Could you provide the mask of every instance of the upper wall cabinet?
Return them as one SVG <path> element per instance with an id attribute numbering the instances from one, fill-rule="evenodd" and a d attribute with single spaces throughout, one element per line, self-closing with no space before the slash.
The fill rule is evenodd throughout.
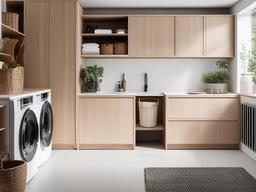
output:
<path id="1" fill-rule="evenodd" d="M 174 56 L 174 17 L 170 16 L 130 16 L 129 19 L 129 56 L 134 57 L 167 57 Z"/>
<path id="2" fill-rule="evenodd" d="M 209 16 L 199 15 L 188 15 L 184 16 L 129 16 L 129 57 L 168 57 L 195 58 L 193 57 L 202 58 L 206 57 L 213 58 L 223 57 L 230 58 L 234 57 L 234 27 L 233 16 L 229 15 L 213 15 Z"/>
<path id="3" fill-rule="evenodd" d="M 177 52 L 176 56 L 183 57 L 200 57 L 204 56 L 204 17 L 202 16 L 177 16 L 176 19 L 176 52 Z"/>
<path id="4" fill-rule="evenodd" d="M 225 16 L 205 16 L 205 26 L 206 46 L 206 55 L 209 57 L 233 57 L 234 55 L 234 20 L 233 16 L 227 15 L 223 15 Z"/>

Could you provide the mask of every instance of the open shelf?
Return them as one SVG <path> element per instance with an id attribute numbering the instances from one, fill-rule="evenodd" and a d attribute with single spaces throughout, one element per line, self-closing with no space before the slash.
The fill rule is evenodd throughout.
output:
<path id="1" fill-rule="evenodd" d="M 143 127 L 138 124 L 136 126 L 136 131 L 164 131 L 164 127 L 162 123 L 158 123 L 156 127 L 149 128 Z"/>
<path id="2" fill-rule="evenodd" d="M 25 35 L 22 33 L 4 24 L 1 24 L 2 30 L 2 36 L 5 37 L 9 37 L 19 39 L 24 39 Z"/>
<path id="3" fill-rule="evenodd" d="M 128 58 L 128 55 L 82 55 L 82 58 Z"/>
<path id="4" fill-rule="evenodd" d="M 82 36 L 85 37 L 104 37 L 102 38 L 109 37 L 124 37 L 128 36 L 128 33 L 120 34 L 115 33 L 109 34 L 101 34 L 87 33 L 82 33 Z"/>
<path id="5" fill-rule="evenodd" d="M 0 52 L 0 61 L 4 62 L 8 62 L 7 63 L 11 61 L 12 60 L 12 56 L 11 55 Z"/>

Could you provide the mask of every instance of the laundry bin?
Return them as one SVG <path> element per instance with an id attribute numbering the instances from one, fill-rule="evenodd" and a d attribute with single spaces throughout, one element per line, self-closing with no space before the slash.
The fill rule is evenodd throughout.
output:
<path id="1" fill-rule="evenodd" d="M 156 127 L 157 125 L 157 115 L 158 111 L 159 101 L 155 102 L 141 102 L 140 100 L 138 101 L 139 107 L 139 122 L 140 126 L 148 128 Z"/>
<path id="2" fill-rule="evenodd" d="M 26 181 L 27 169 L 27 165 L 25 161 L 19 160 L 10 160 L 10 158 L 9 153 L 7 160 L 4 160 L 4 158 L 3 153 L 0 153 L 0 191 L 3 192 L 25 192 Z"/>

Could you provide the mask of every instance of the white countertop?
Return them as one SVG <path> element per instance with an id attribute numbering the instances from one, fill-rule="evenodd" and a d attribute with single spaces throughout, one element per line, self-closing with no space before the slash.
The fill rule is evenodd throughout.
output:
<path id="1" fill-rule="evenodd" d="M 15 94 L 1 95 L 0 94 L 0 99 L 6 99 L 10 100 L 22 97 L 30 96 L 32 94 L 40 94 L 42 93 L 52 91 L 49 89 L 24 89 L 24 91 L 20 93 Z"/>
<path id="2" fill-rule="evenodd" d="M 103 96 L 110 97 L 122 97 L 141 96 L 160 96 L 177 97 L 236 97 L 240 95 L 234 93 L 220 94 L 208 94 L 204 93 L 196 94 L 191 94 L 184 92 L 97 92 L 95 93 L 79 93 L 78 96 L 81 97 L 105 97 Z"/>

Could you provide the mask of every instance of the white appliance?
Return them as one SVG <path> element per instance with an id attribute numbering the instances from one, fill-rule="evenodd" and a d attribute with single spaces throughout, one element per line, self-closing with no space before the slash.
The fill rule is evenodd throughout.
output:
<path id="1" fill-rule="evenodd" d="M 38 157 L 39 143 L 39 126 L 36 114 L 37 109 L 36 102 L 37 98 L 35 92 L 25 92 L 21 94 L 11 95 L 0 95 L 0 104 L 6 106 L 6 117 L 5 121 L 6 129 L 5 135 L 6 145 L 6 152 L 10 153 L 12 159 L 19 160 L 23 160 L 27 162 L 27 183 L 36 175 L 38 167 L 38 163 L 37 161 Z"/>
<path id="2" fill-rule="evenodd" d="M 52 152 L 52 144 L 53 124 L 53 114 L 51 104 L 51 91 L 49 90 L 45 90 L 38 94 L 37 95 L 37 104 L 39 110 L 38 110 L 37 114 L 39 125 L 39 133 L 40 137 L 39 141 L 40 145 L 39 146 L 38 163 L 39 167 L 43 165 L 50 157 Z"/>

